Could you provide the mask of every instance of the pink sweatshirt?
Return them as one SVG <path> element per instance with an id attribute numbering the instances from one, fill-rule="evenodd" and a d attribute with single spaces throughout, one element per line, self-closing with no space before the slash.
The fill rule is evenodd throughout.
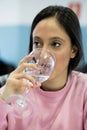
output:
<path id="1" fill-rule="evenodd" d="M 80 73 L 75 71 L 74 70 L 70 76 L 69 75 L 68 81 L 65 87 L 62 89 L 58 91 L 54 92 L 44 91 L 39 88 L 34 89 L 30 89 L 29 97 L 33 102 L 35 107 L 34 107 L 35 109 L 32 115 L 32 116 L 21 119 L 15 118 L 11 110 L 11 106 L 5 103 L 4 101 L 0 100 L 0 130 L 87 130 L 87 74 Z"/>

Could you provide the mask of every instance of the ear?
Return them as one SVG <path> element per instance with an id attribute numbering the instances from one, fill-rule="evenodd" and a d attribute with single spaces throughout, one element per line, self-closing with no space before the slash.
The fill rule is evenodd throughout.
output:
<path id="1" fill-rule="evenodd" d="M 72 47 L 71 54 L 71 58 L 74 58 L 76 55 L 78 51 L 78 49 L 75 45 L 73 46 Z"/>

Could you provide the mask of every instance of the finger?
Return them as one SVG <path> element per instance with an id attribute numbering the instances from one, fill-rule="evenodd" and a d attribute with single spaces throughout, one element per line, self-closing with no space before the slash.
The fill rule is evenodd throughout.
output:
<path id="1" fill-rule="evenodd" d="M 8 91 L 13 93 L 20 92 L 24 92 L 22 91 L 26 89 L 24 88 L 29 88 L 33 86 L 33 83 L 26 79 L 21 78 L 17 79 L 12 77 L 8 79 L 6 83 L 6 87 L 5 88 L 7 89 L 7 93 Z M 34 84 L 35 84 L 35 83 L 34 82 Z"/>
<path id="2" fill-rule="evenodd" d="M 18 73 L 20 74 L 16 74 L 12 77 L 10 78 L 14 78 L 18 80 L 25 79 L 33 83 L 34 85 L 36 81 L 33 77 L 26 73 Z"/>
<path id="3" fill-rule="evenodd" d="M 7 83 L 6 83 L 6 86 L 8 86 L 8 87 L 5 87 L 6 89 L 8 88 L 8 91 L 7 92 L 9 91 L 10 93 L 23 93 L 25 89 L 29 87 L 29 84 L 26 83 L 26 82 L 24 82 L 24 80 L 17 80 L 18 79 L 10 78 L 10 79 L 8 79 Z M 8 87 L 10 87 L 8 88 Z M 10 89 L 9 89 L 10 88 Z"/>
<path id="4" fill-rule="evenodd" d="M 19 65 L 26 62 L 32 58 L 33 58 L 33 55 L 28 55 L 24 57 L 19 63 Z"/>
<path id="5" fill-rule="evenodd" d="M 35 65 L 37 64 L 29 63 L 24 63 L 19 66 L 18 67 L 14 72 L 17 73 L 19 73 L 23 71 L 27 68 L 30 68 L 34 69 L 39 70 L 39 66 Z"/>

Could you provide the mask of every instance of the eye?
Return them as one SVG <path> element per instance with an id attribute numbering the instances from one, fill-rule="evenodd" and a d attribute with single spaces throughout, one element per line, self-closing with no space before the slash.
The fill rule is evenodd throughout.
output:
<path id="1" fill-rule="evenodd" d="M 61 44 L 58 42 L 54 42 L 53 41 L 52 46 L 56 47 L 60 47 Z"/>
<path id="2" fill-rule="evenodd" d="M 33 42 L 34 47 L 38 47 L 38 48 L 42 47 L 42 43 L 37 41 Z"/>

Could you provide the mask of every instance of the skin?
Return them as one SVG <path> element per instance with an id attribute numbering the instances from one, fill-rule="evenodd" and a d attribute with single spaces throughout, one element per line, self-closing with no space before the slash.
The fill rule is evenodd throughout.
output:
<path id="1" fill-rule="evenodd" d="M 77 53 L 77 49 L 76 47 L 71 45 L 71 41 L 68 35 L 62 26 L 58 23 L 54 17 L 50 17 L 52 18 L 48 18 L 41 21 L 37 24 L 33 32 L 33 48 L 38 48 L 49 49 L 49 51 L 53 54 L 54 54 L 56 60 L 54 70 L 51 75 L 49 79 L 43 83 L 41 84 L 36 82 L 35 79 L 28 74 L 24 74 L 23 71 L 24 69 L 28 67 L 29 68 L 33 68 L 38 70 L 39 68 L 33 64 L 29 63 L 27 63 L 28 60 L 32 58 L 32 56 L 27 56 L 22 59 L 19 64 L 16 70 L 11 73 L 9 77 L 5 86 L 5 88 L 2 95 L 1 94 L 1 98 L 5 100 L 8 95 L 15 93 L 23 93 L 25 89 L 25 88 L 36 87 L 40 87 L 40 85 L 42 89 L 46 91 L 55 91 L 63 88 L 66 83 L 67 79 L 68 67 L 70 59 L 75 57 L 76 53 Z M 30 80 L 32 83 L 32 85 L 29 84 L 24 81 L 23 79 Z"/>
<path id="2" fill-rule="evenodd" d="M 44 49 L 49 49 L 52 54 L 54 54 L 55 58 L 56 58 L 56 62 L 54 70 L 49 80 L 45 81 L 42 85 L 42 89 L 47 90 L 53 91 L 63 88 L 66 83 L 67 79 L 68 66 L 69 64 L 70 59 L 75 57 L 77 51 L 76 47 L 71 45 L 71 41 L 69 37 L 63 27 L 58 23 L 54 17 L 50 18 L 40 21 L 35 28 L 33 32 L 33 48 L 40 47 Z"/>

